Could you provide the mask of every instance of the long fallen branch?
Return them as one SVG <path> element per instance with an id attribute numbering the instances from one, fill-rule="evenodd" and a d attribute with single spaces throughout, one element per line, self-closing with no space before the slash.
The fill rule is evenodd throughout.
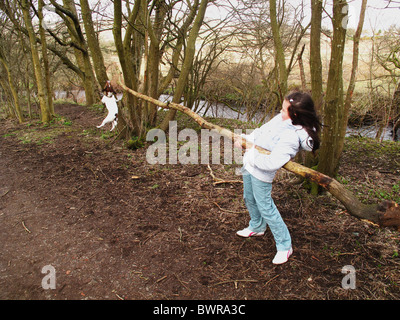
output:
<path id="1" fill-rule="evenodd" d="M 349 214 L 359 219 L 363 219 L 368 220 L 382 227 L 396 227 L 400 232 L 400 206 L 396 203 L 392 201 L 384 201 L 380 204 L 366 205 L 362 203 L 347 189 L 336 180 L 330 177 L 295 162 L 289 161 L 282 167 L 287 170 L 311 181 L 316 183 L 324 188 L 342 203 L 346 208 Z M 136 97 L 150 102 L 157 106 L 166 109 L 175 109 L 189 116 L 201 126 L 201 128 L 209 129 L 233 140 L 239 140 L 244 148 L 250 148 L 254 145 L 247 141 L 240 136 L 223 127 L 210 123 L 188 108 L 179 104 L 173 103 L 165 103 L 132 90 L 124 85 L 123 83 L 119 82 L 123 89 Z M 254 146 L 260 153 L 269 154 L 269 151 L 258 146 Z"/>

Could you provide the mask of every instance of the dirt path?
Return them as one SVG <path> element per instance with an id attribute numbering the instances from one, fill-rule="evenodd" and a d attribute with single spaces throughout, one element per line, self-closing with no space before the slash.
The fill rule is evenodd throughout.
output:
<path id="1" fill-rule="evenodd" d="M 366 223 L 355 220 L 344 213 L 340 205 L 328 195 L 315 198 L 308 196 L 301 186 L 288 186 L 284 177 L 276 183 L 274 191 L 276 202 L 294 238 L 294 254 L 289 263 L 276 267 L 270 263 L 276 251 L 270 234 L 260 238 L 243 240 L 235 236 L 235 232 L 247 224 L 248 219 L 242 198 L 242 187 L 239 183 L 214 186 L 206 165 L 148 165 L 145 158 L 146 148 L 135 151 L 125 149 L 119 142 L 101 138 L 95 124 L 100 123 L 102 115 L 75 105 L 59 105 L 57 112 L 73 122 L 71 126 L 56 124 L 46 128 L 39 126 L 18 126 L 8 121 L 1 121 L 0 139 L 0 299 L 400 299 L 398 270 L 400 261 L 394 254 L 399 242 L 398 233 L 387 230 L 380 230 Z M 346 290 L 341 287 L 342 269 L 346 265 L 353 265 L 357 273 L 357 290 Z M 56 289 L 44 289 L 41 284 L 44 276 L 41 269 L 46 266 L 54 267 Z M 224 177 L 230 174 L 222 165 L 216 165 L 212 167 L 217 176 Z M 43 135 L 39 143 L 29 140 L 28 132 Z"/>

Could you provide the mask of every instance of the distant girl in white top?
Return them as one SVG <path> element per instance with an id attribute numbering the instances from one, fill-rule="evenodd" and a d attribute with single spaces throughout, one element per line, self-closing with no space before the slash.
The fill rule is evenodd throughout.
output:
<path id="1" fill-rule="evenodd" d="M 249 135 L 243 135 L 244 139 L 272 152 L 268 155 L 259 153 L 255 148 L 247 149 L 243 159 L 243 175 L 244 197 L 245 203 L 250 215 L 249 227 L 237 232 L 240 237 L 260 236 L 264 234 L 268 225 L 275 239 L 277 253 L 272 261 L 275 265 L 285 263 L 293 252 L 290 234 L 282 218 L 271 197 L 272 183 L 276 172 L 302 149 L 315 152 L 320 146 L 319 134 L 321 125 L 316 113 L 313 100 L 309 94 L 300 92 L 292 92 L 286 96 L 283 102 L 281 112 L 267 123 L 255 130 Z M 234 145 L 240 149 L 241 145 L 238 140 Z"/>

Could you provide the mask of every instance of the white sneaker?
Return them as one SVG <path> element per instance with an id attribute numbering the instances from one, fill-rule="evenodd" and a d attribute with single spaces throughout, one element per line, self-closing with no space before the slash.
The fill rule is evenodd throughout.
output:
<path id="1" fill-rule="evenodd" d="M 248 238 L 248 237 L 259 236 L 263 236 L 264 234 L 264 232 L 254 232 L 247 228 L 241 230 L 236 233 L 238 236 Z"/>
<path id="2" fill-rule="evenodd" d="M 274 264 L 282 264 L 288 261 L 289 257 L 292 255 L 293 251 L 293 250 L 291 247 L 289 250 L 283 251 L 278 251 L 274 258 L 272 262 Z"/>

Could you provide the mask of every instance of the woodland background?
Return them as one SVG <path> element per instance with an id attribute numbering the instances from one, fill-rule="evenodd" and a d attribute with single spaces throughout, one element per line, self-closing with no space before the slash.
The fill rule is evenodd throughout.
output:
<path id="1" fill-rule="evenodd" d="M 270 236 L 242 241 L 234 233 L 248 223 L 248 214 L 244 205 L 235 165 L 151 165 L 146 160 L 146 133 L 154 127 L 167 128 L 170 120 L 177 120 L 179 129 L 200 129 L 178 111 L 163 111 L 123 90 L 121 83 L 136 91 L 157 99 L 163 95 L 200 113 L 211 107 L 231 109 L 248 118 L 246 122 L 229 119 L 207 119 L 231 130 L 255 128 L 279 110 L 284 95 L 293 88 L 311 91 L 323 123 L 322 147 L 315 157 L 306 156 L 297 160 L 339 181 L 343 188 L 352 192 L 362 208 L 384 201 L 399 202 L 399 142 L 383 140 L 385 130 L 392 131 L 391 139 L 398 139 L 400 82 L 399 77 L 400 30 L 397 25 L 382 29 L 366 28 L 362 15 L 353 18 L 355 29 L 347 28 L 347 4 L 359 6 L 359 12 L 371 10 L 369 1 L 319 0 L 190 1 L 166 0 L 143 1 L 3 0 L 0 4 L 0 169 L 0 281 L 1 299 L 399 299 L 399 232 L 351 216 L 345 206 L 329 193 L 316 194 L 316 186 L 283 170 L 276 177 L 273 197 L 294 238 L 294 253 L 289 262 L 281 267 L 270 264 L 276 249 Z M 100 102 L 101 91 L 108 78 L 122 99 L 118 129 L 112 133 L 96 128 L 106 114 Z M 52 265 L 58 273 L 56 290 L 43 290 L 41 268 Z M 355 266 L 357 283 L 355 290 L 346 290 L 340 285 L 344 275 L 341 271 L 345 265 Z M 345 136 L 349 125 L 369 126 L 374 139 Z M 399 1 L 383 1 L 385 7 L 400 8 Z M 391 226 L 399 226 L 399 219 L 393 219 Z"/>

